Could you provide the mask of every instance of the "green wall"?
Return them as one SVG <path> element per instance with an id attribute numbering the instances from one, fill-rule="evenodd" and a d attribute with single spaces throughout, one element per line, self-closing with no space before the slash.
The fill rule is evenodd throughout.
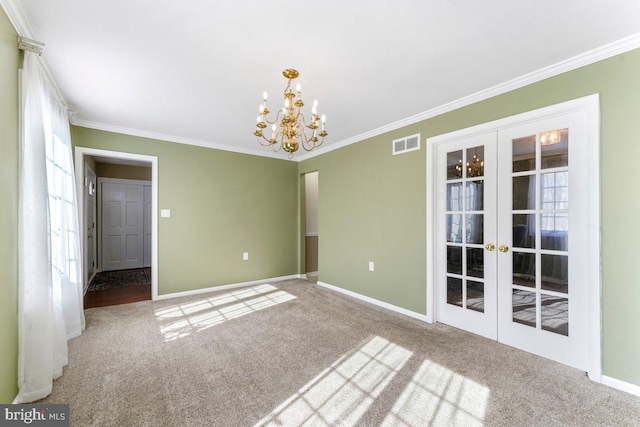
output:
<path id="1" fill-rule="evenodd" d="M 334 285 L 420 313 L 425 313 L 426 308 L 425 267 L 425 220 L 426 216 L 424 150 L 396 156 L 391 155 L 391 140 L 396 137 L 410 135 L 404 130 L 396 134 L 379 137 L 345 147 L 299 163 L 300 174 L 318 170 L 319 192 L 318 234 L 319 256 L 318 264 L 319 280 Z M 368 261 L 375 262 L 375 272 L 368 272 Z"/>
<path id="2" fill-rule="evenodd" d="M 307 160 L 299 163 L 299 174 L 319 170 L 319 280 L 424 314 L 426 309 L 425 295 L 426 161 L 425 138 L 430 137 L 599 92 L 601 103 L 601 179 L 603 354 L 604 374 L 640 386 L 640 342 L 637 331 L 640 320 L 640 271 L 636 257 L 640 232 L 637 223 L 640 216 L 640 198 L 628 192 L 640 183 L 640 169 L 634 166 L 635 159 L 640 159 L 640 50 L 635 50 L 528 86 Z M 421 132 L 422 150 L 397 156 L 391 156 L 391 140 Z M 375 273 L 368 272 L 367 261 L 375 261 Z"/>
<path id="3" fill-rule="evenodd" d="M 289 161 L 216 150 L 119 134 L 72 126 L 72 143 L 78 146 L 157 156 L 159 176 L 159 209 L 171 209 L 171 218 L 159 218 L 159 295 L 234 283 L 297 274 L 298 209 L 297 164 Z M 242 261 L 242 252 L 249 252 L 249 261 Z"/>
<path id="4" fill-rule="evenodd" d="M 17 310 L 18 268 L 17 263 L 18 197 L 18 69 L 21 63 L 21 55 L 17 47 L 17 34 L 8 20 L 2 8 L 0 8 L 0 155 L 1 162 L 0 173 L 0 194 L 2 198 L 2 209 L 0 209 L 0 258 L 1 262 L 0 279 L 0 403 L 10 403 L 17 396 L 17 364 L 18 342 Z"/>
<path id="5" fill-rule="evenodd" d="M 151 167 L 144 167 L 107 163 L 96 163 L 93 167 L 89 161 L 89 163 L 98 178 L 111 178 L 135 180 L 151 181 L 152 177 Z M 89 155 L 84 158 L 90 157 Z"/>

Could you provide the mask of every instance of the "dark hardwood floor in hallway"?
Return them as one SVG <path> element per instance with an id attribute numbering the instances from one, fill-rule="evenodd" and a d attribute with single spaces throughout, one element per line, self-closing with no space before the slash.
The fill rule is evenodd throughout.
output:
<path id="1" fill-rule="evenodd" d="M 84 309 L 131 303 L 140 301 L 151 300 L 151 284 L 147 285 L 143 285 L 94 291 L 86 292 L 84 300 Z"/>
<path id="2" fill-rule="evenodd" d="M 123 270 L 117 270 L 102 272 L 98 272 L 92 280 L 84 299 L 84 308 L 91 308 L 116 305 L 148 300 L 151 300 L 151 269 L 148 267 Z"/>

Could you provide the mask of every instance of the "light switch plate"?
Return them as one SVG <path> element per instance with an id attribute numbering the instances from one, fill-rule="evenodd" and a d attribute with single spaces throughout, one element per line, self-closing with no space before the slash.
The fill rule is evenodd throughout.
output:
<path id="1" fill-rule="evenodd" d="M 171 213 L 170 209 L 161 209 L 161 211 L 160 213 L 162 218 L 169 218 L 171 217 Z"/>
<path id="2" fill-rule="evenodd" d="M 248 252 L 244 252 L 243 255 L 243 260 L 248 260 L 249 258 L 249 254 Z"/>
<path id="3" fill-rule="evenodd" d="M 369 262 L 369 271 L 374 271 L 374 262 L 370 261 L 372 262 Z"/>

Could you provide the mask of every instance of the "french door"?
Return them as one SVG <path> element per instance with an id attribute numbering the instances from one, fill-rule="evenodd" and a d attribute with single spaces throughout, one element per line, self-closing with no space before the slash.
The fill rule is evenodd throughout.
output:
<path id="1" fill-rule="evenodd" d="M 436 242 L 436 300 L 437 320 L 583 370 L 588 369 L 588 273 L 585 267 L 588 257 L 588 214 L 587 121 L 584 112 L 571 112 L 452 140 L 436 146 Z"/>
<path id="2" fill-rule="evenodd" d="M 496 215 L 497 169 L 496 165 L 497 145 L 495 132 L 465 138 L 440 146 L 437 151 L 438 201 L 437 241 L 438 299 L 437 315 L 440 321 L 492 339 L 497 339 L 497 253 L 488 245 L 494 245 L 497 228 Z"/>

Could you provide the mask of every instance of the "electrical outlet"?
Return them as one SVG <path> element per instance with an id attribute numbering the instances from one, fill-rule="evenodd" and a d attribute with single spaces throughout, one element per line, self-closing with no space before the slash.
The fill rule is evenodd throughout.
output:
<path id="1" fill-rule="evenodd" d="M 372 271 L 373 273 L 374 269 L 374 263 L 375 262 L 371 261 L 369 263 L 369 271 Z"/>
<path id="2" fill-rule="evenodd" d="M 249 254 L 248 252 L 244 252 L 243 255 L 243 260 L 248 260 L 249 258 Z"/>
<path id="3" fill-rule="evenodd" d="M 161 217 L 164 218 L 169 218 L 171 217 L 171 213 L 170 209 L 161 209 Z"/>

